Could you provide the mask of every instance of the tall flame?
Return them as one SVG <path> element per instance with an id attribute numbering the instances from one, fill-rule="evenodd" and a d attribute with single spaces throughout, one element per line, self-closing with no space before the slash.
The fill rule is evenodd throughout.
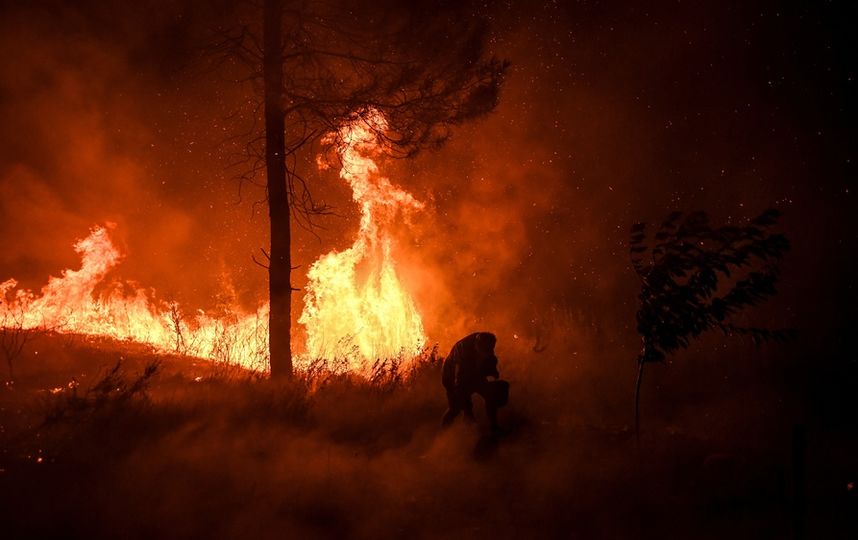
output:
<path id="1" fill-rule="evenodd" d="M 255 313 L 244 313 L 237 309 L 217 319 L 200 311 L 193 316 L 184 316 L 176 305 L 148 298 L 143 289 L 133 287 L 131 295 L 122 291 L 123 287 L 114 287 L 103 294 L 96 294 L 96 288 L 121 260 L 121 255 L 110 239 L 107 228 L 99 226 L 92 229 L 90 235 L 74 244 L 74 248 L 81 256 L 81 267 L 77 270 L 65 269 L 60 277 L 50 277 L 39 296 L 28 290 L 16 290 L 17 282 L 13 279 L 0 283 L 0 326 L 22 330 L 40 329 L 55 332 L 107 337 L 146 344 L 163 353 L 176 353 L 235 364 L 258 370 L 266 370 L 268 362 L 267 329 L 267 306 L 263 306 Z"/>
<path id="2" fill-rule="evenodd" d="M 337 360 L 337 367 L 366 375 L 376 359 L 399 358 L 406 361 L 415 358 L 426 342 L 422 320 L 412 299 L 398 278 L 394 262 L 391 229 L 405 213 L 423 208 L 423 204 L 381 175 L 373 157 L 379 154 L 376 135 L 387 129 L 383 115 L 371 110 L 361 118 L 347 124 L 327 140 L 334 143 L 342 165 L 340 175 L 353 189 L 353 199 L 360 205 L 361 219 L 358 235 L 351 247 L 323 255 L 309 268 L 304 310 L 299 320 L 307 329 L 306 354 L 293 360 L 299 369 L 318 359 Z M 235 364 L 261 371 L 268 370 L 268 303 L 252 314 L 233 307 L 215 317 L 200 311 L 189 317 L 175 304 L 153 298 L 141 288 L 117 283 L 104 287 L 105 279 L 123 258 L 109 237 L 109 227 L 98 226 L 73 246 L 82 258 L 79 270 L 65 269 L 59 277 L 51 277 L 39 294 L 19 289 L 14 278 L 0 283 L 0 327 L 22 330 L 41 329 L 47 331 L 105 337 L 151 345 L 157 352 L 181 354 Z"/>
<path id="3" fill-rule="evenodd" d="M 348 183 L 353 192 L 353 200 L 360 206 L 361 218 L 358 234 L 352 246 L 342 251 L 332 251 L 320 257 L 309 269 L 304 308 L 299 321 L 307 330 L 306 354 L 308 358 L 346 358 L 352 370 L 363 371 L 376 359 L 400 357 L 407 361 L 417 355 L 426 342 L 422 320 L 414 302 L 397 275 L 393 252 L 391 229 L 405 213 L 423 208 L 423 204 L 401 188 L 394 186 L 388 178 L 380 175 L 378 167 L 373 158 L 379 155 L 378 136 L 387 128 L 385 118 L 378 111 L 367 111 L 332 135 L 327 141 L 334 143 L 341 162 L 340 177 Z"/>

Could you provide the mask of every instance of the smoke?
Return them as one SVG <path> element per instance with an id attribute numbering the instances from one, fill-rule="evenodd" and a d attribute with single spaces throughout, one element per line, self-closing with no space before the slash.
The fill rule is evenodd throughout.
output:
<path id="1" fill-rule="evenodd" d="M 656 222 L 671 210 L 707 209 L 717 221 L 738 222 L 772 205 L 785 211 L 784 229 L 795 247 L 785 264 L 782 293 L 758 315 L 776 326 L 803 328 L 799 350 L 813 351 L 818 343 L 844 348 L 838 332 L 854 322 L 854 302 L 830 285 L 852 272 L 847 188 L 849 147 L 838 142 L 845 131 L 836 112 L 843 108 L 838 66 L 823 90 L 788 84 L 815 75 L 805 58 L 826 52 L 796 18 L 763 20 L 758 40 L 741 40 L 742 18 L 716 3 L 645 11 L 617 6 L 499 7 L 493 11 L 492 52 L 513 62 L 498 108 L 488 118 L 457 128 L 446 146 L 412 160 L 381 163 L 382 172 L 428 204 L 401 232 L 395 256 L 398 270 L 417 301 L 429 336 L 445 352 L 455 340 L 475 329 L 497 332 L 502 369 L 522 370 L 545 355 L 567 376 L 624 376 L 637 350 L 634 319 L 637 284 L 628 264 L 625 241 L 634 221 Z M 39 288 L 49 276 L 77 263 L 71 244 L 97 223 L 113 222 L 125 257 L 116 274 L 193 308 L 209 309 L 236 298 L 250 308 L 265 298 L 265 274 L 249 257 L 268 242 L 262 189 L 246 183 L 240 193 L 229 164 L 245 141 L 233 139 L 251 118 L 252 90 L 197 68 L 199 40 L 224 11 L 195 9 L 193 3 L 144 2 L 129 6 L 43 2 L 30 7 L 3 8 L 1 45 L 8 53 L 0 60 L 0 112 L 5 120 L 0 135 L 0 278 L 17 277 L 24 287 Z M 319 199 L 334 205 L 338 215 L 322 219 L 317 235 L 298 229 L 295 236 L 295 286 L 304 286 L 306 269 L 320 254 L 350 245 L 358 225 L 358 212 L 335 172 L 316 172 L 312 154 L 299 162 Z M 808 102 L 824 108 L 817 127 Z M 778 52 L 787 48 L 802 56 L 783 61 Z M 827 321 L 808 312 L 806 306 L 831 314 Z M 297 293 L 293 314 L 296 321 L 303 306 Z M 799 30 L 797 46 L 784 30 Z"/>
<path id="2" fill-rule="evenodd" d="M 841 162 L 826 162 L 816 141 L 800 135 L 803 111 L 801 99 L 785 87 L 774 93 L 756 69 L 775 44 L 760 44 L 751 56 L 727 37 L 739 23 L 715 5 L 649 13 L 605 7 L 537 8 L 524 19 L 513 9 L 496 17 L 495 53 L 513 62 L 497 111 L 487 119 L 458 129 L 445 149 L 400 166 L 411 190 L 434 202 L 434 213 L 403 238 L 419 286 L 420 306 L 429 311 L 427 332 L 447 344 L 465 332 L 480 329 L 498 330 L 501 348 L 516 335 L 534 341 L 555 318 L 572 317 L 579 325 L 607 333 L 616 347 L 634 357 L 637 347 L 633 318 L 638 284 L 628 262 L 627 242 L 630 225 L 638 221 L 657 223 L 672 210 L 706 210 L 717 222 L 740 223 L 770 206 L 784 211 L 783 229 L 794 244 L 785 265 L 782 294 L 753 316 L 779 327 L 804 327 L 808 344 L 831 332 L 812 317 L 802 317 L 799 306 L 823 302 L 831 313 L 842 313 L 846 305 L 820 280 L 803 278 L 825 267 L 839 273 L 828 245 L 815 240 L 824 228 L 836 236 L 847 215 L 841 199 L 824 197 L 809 179 L 835 169 L 842 175 Z M 767 27 L 761 32 L 780 38 L 780 29 Z M 806 55 L 813 54 L 816 46 L 807 35 Z M 694 33 L 678 50 L 679 35 Z M 826 183 L 828 193 L 838 188 Z"/>
<path id="3" fill-rule="evenodd" d="M 711 451 L 761 447 L 756 483 L 735 491 L 734 503 L 751 492 L 770 501 L 785 497 L 770 478 L 784 478 L 778 448 L 792 424 L 816 417 L 821 426 L 854 426 L 855 222 L 854 127 L 845 125 L 855 104 L 844 96 L 854 83 L 854 59 L 837 56 L 854 20 L 827 6 L 798 13 L 716 1 L 649 8 L 594 3 L 504 7 L 492 11 L 494 53 L 513 62 L 497 111 L 485 119 L 457 128 L 447 146 L 409 160 L 379 162 L 381 172 L 427 205 L 401 228 L 394 256 L 400 277 L 414 296 L 429 338 L 445 352 L 461 336 L 480 329 L 497 333 L 501 374 L 512 382 L 511 401 L 500 417 L 514 432 L 484 460 L 476 431 L 459 425 L 440 433 L 437 424 L 445 405 L 436 372 L 389 396 L 336 383 L 315 396 L 309 414 L 277 387 L 227 385 L 187 391 L 199 366 L 184 361 L 163 379 L 147 416 L 94 428 L 83 445 L 61 446 L 81 455 L 33 477 L 7 469 L 8 493 L 21 494 L 9 511 L 13 524 L 67 527 L 53 536 L 124 530 L 142 537 L 391 536 L 542 536 L 560 530 L 584 537 L 634 537 L 641 512 L 670 525 L 663 537 L 700 537 L 711 501 L 699 466 Z M 39 2 L 0 11 L 0 178 L 0 282 L 12 276 L 31 289 L 79 261 L 71 246 L 95 224 L 110 222 L 124 258 L 114 273 L 194 310 L 237 299 L 250 308 L 265 298 L 265 274 L 249 257 L 268 242 L 262 189 L 246 183 L 240 193 L 229 164 L 245 142 L 232 139 L 251 118 L 252 90 L 195 69 L 197 39 L 219 15 L 189 3 Z M 747 315 L 749 321 L 799 329 L 797 342 L 760 348 L 709 334 L 664 365 L 648 368 L 641 401 L 645 429 L 671 449 L 648 446 L 649 507 L 630 497 L 634 360 L 639 345 L 634 326 L 638 284 L 629 266 L 625 242 L 632 222 L 656 222 L 673 210 L 707 210 L 716 221 L 736 223 L 773 205 L 784 212 L 783 228 L 792 243 L 777 298 Z M 360 215 L 336 171 L 316 172 L 314 154 L 300 158 L 318 198 L 337 207 L 316 232 L 295 231 L 296 287 L 304 286 L 306 269 L 320 254 L 352 244 Z M 80 373 L 78 353 L 92 365 L 115 363 L 117 351 L 69 352 L 66 346 L 41 341 L 28 352 L 22 377 L 62 386 Z M 825 448 L 851 448 L 819 438 L 814 472 L 824 471 Z M 59 508 L 57 519 L 44 520 L 44 508 Z M 66 372 L 43 359 L 69 363 Z M 295 294 L 293 321 L 303 307 Z"/>
<path id="4" fill-rule="evenodd" d="M 226 138 L 214 91 L 202 89 L 191 80 L 180 78 L 164 59 L 190 54 L 185 50 L 167 51 L 168 42 L 152 43 L 152 39 L 162 38 L 171 10 L 161 19 L 153 16 L 141 26 L 133 26 L 129 13 L 111 13 L 108 6 L 54 6 L 49 3 L 12 11 L 3 17 L 2 48 L 16 53 L 3 55 L 0 79 L 4 125 L 0 135 L 0 236 L 5 239 L 0 264 L 4 277 L 17 277 L 25 287 L 38 289 L 50 275 L 77 264 L 71 245 L 95 224 L 113 223 L 126 257 L 119 269 L 122 278 L 156 288 L 162 295 L 209 308 L 212 300 L 234 288 L 247 295 L 265 276 L 251 270 L 249 254 L 261 241 L 250 244 L 247 239 L 257 237 L 262 224 L 251 221 L 249 208 L 238 205 L 236 183 L 228 180 L 222 143 Z M 115 14 L 116 26 L 99 26 Z M 233 287 L 241 282 L 251 282 L 246 287 Z"/>
<path id="5" fill-rule="evenodd" d="M 517 404 L 503 411 L 503 421 L 514 433 L 502 441 L 481 436 L 479 427 L 458 422 L 446 431 L 438 425 L 445 402 L 437 390 L 440 365 L 424 366 L 416 379 L 393 393 L 366 384 L 334 379 L 310 396 L 295 386 L 209 379 L 210 367 L 189 367 L 183 359 L 166 359 L 146 401 L 94 411 L 86 421 L 57 425 L 45 431 L 37 442 L 48 464 L 38 482 L 9 466 L 8 486 L 22 487 L 6 501 L 8 531 L 53 534 L 60 526 L 71 536 L 103 537 L 124 529 L 132 536 L 231 538 L 240 532 L 260 539 L 284 535 L 374 537 L 393 530 L 440 537 L 476 528 L 505 537 L 512 530 L 545 531 L 612 527 L 609 520 L 629 504 L 625 497 L 616 500 L 632 464 L 608 438 L 589 433 L 579 415 L 572 415 L 557 395 L 516 388 Z M 93 365 L 109 360 L 114 351 L 70 348 L 44 339 L 39 346 L 46 361 L 25 363 L 25 376 L 31 384 L 52 384 L 74 374 L 84 388 L 97 381 L 96 371 L 80 374 L 80 354 Z M 125 371 L 136 373 L 148 357 L 126 353 Z M 40 509 L 50 506 L 54 520 L 34 520 Z M 128 507 L 131 500 L 146 501 L 145 511 Z M 597 460 L 588 455 L 596 444 L 604 451 Z M 580 441 L 570 444 L 570 426 Z M 475 411 L 482 421 L 482 406 L 478 400 Z M 68 497 L 70 489 L 81 496 Z"/>

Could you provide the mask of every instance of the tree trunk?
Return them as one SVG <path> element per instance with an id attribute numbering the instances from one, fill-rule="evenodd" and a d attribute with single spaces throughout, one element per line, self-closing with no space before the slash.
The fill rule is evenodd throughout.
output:
<path id="1" fill-rule="evenodd" d="M 272 378 L 292 376 L 291 332 L 291 291 L 290 214 L 286 178 L 285 149 L 285 122 L 283 92 L 282 25 L 283 0 L 265 0 L 264 7 L 263 63 L 267 185 L 270 225 L 269 299 L 270 303 L 269 334 L 270 370 Z"/>

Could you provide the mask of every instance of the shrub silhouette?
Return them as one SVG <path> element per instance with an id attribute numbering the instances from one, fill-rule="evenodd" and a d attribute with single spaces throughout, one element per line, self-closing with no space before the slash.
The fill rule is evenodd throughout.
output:
<path id="1" fill-rule="evenodd" d="M 646 223 L 636 223 L 631 229 L 630 252 L 632 265 L 641 282 L 640 305 L 636 315 L 637 329 L 644 345 L 637 358 L 638 372 L 635 389 L 635 433 L 639 437 L 639 398 L 644 367 L 647 363 L 663 361 L 666 356 L 679 349 L 688 347 L 691 340 L 709 329 L 720 329 L 724 334 L 749 336 L 757 344 L 770 340 L 785 340 L 791 336 L 792 330 L 776 330 L 759 327 L 738 326 L 730 320 L 746 307 L 758 304 L 777 293 L 775 286 L 779 276 L 779 263 L 790 244 L 784 235 L 770 232 L 780 217 L 780 211 L 768 209 L 745 225 L 713 227 L 706 212 L 671 213 L 661 225 L 648 246 Z"/>

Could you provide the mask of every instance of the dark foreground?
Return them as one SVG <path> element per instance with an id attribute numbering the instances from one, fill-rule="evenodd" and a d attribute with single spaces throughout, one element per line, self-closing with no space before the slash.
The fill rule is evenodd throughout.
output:
<path id="1" fill-rule="evenodd" d="M 36 354 L 20 360 L 15 388 L 2 390 L 0 417 L 0 535 L 4 538 L 386 538 L 783 538 L 858 538 L 858 488 L 848 486 L 857 479 L 856 440 L 841 430 L 766 421 L 757 426 L 747 416 L 775 414 L 751 401 L 752 414 L 736 420 L 719 418 L 717 406 L 694 404 L 700 416 L 654 413 L 637 452 L 627 410 L 612 409 L 610 395 L 600 406 L 597 381 L 565 376 L 549 369 L 512 369 L 513 400 L 500 416 L 510 432 L 500 440 L 485 436 L 483 427 L 457 423 L 447 432 L 438 427 L 444 407 L 437 362 L 427 361 L 407 383 L 385 380 L 370 383 L 334 377 L 278 384 L 179 358 L 163 358 L 152 377 L 139 377 L 154 358 L 145 352 L 122 352 L 122 368 L 104 381 L 121 354 L 114 345 L 83 346 L 45 337 Z M 743 429 L 723 430 L 723 424 L 740 424 Z M 80 383 L 74 390 L 67 385 L 73 378 Z"/>

